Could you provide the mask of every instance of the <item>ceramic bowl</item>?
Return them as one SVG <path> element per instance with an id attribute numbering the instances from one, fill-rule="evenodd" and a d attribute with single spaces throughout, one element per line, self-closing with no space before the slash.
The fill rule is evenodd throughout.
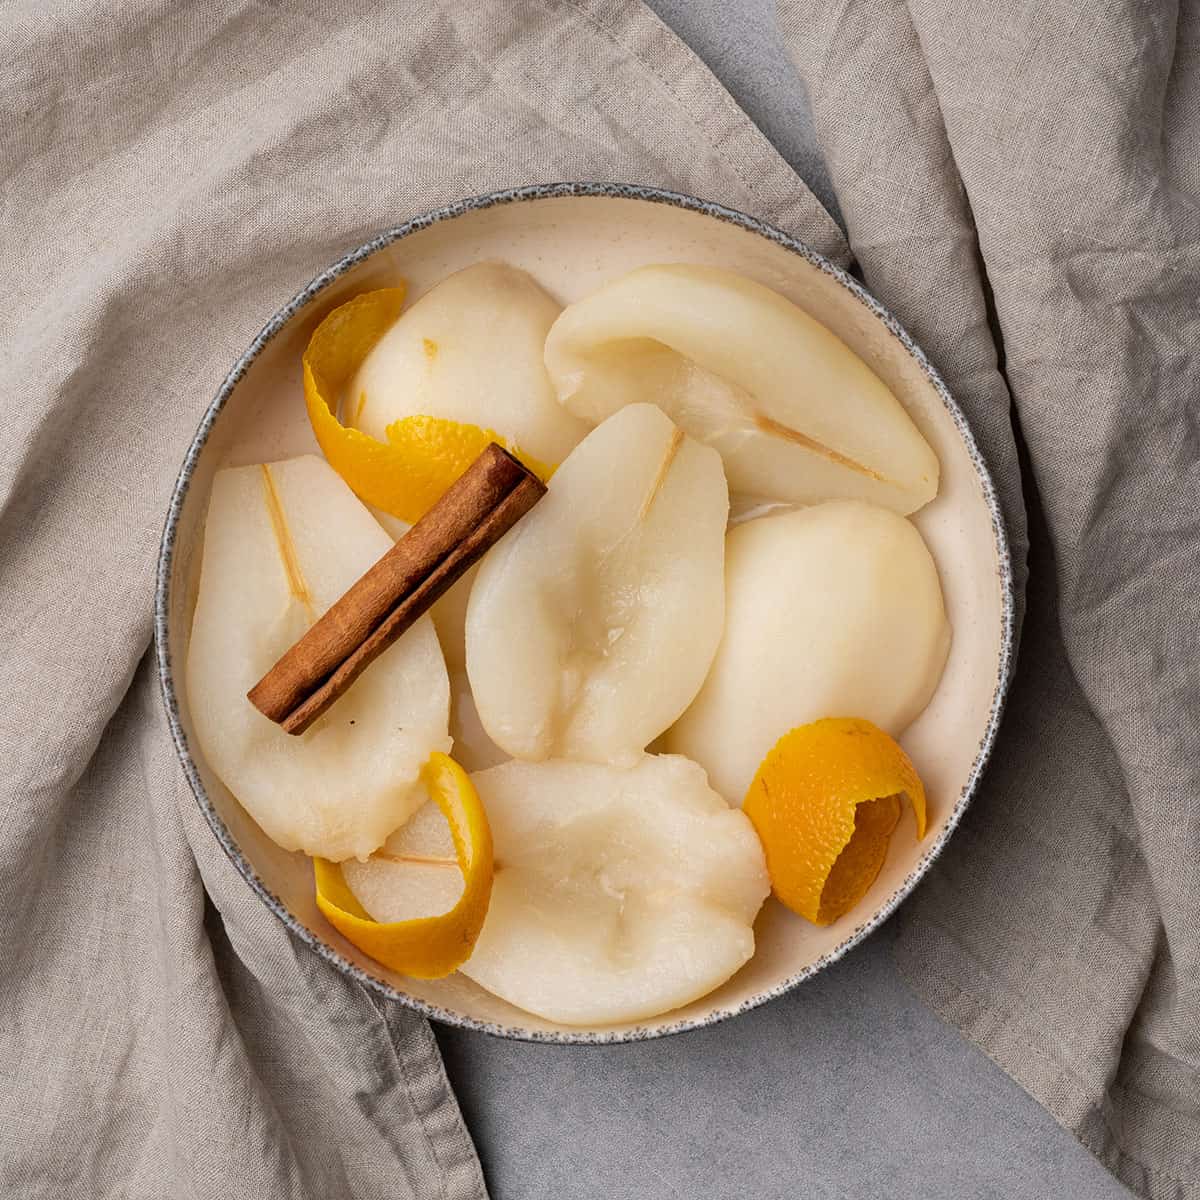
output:
<path id="1" fill-rule="evenodd" d="M 156 602 L 157 649 L 165 704 L 183 768 L 215 836 L 259 898 L 314 952 L 366 985 L 435 1019 L 508 1037 L 569 1042 L 625 1041 L 693 1029 L 745 1011 L 793 988 L 848 951 L 898 907 L 942 850 L 976 788 L 995 735 L 1009 674 L 1013 613 L 1009 559 L 995 492 L 966 420 L 923 354 L 886 310 L 845 273 L 783 233 L 719 205 L 644 187 L 570 184 L 527 188 L 467 200 L 387 231 L 333 265 L 279 310 L 235 365 L 208 409 L 187 452 L 165 521 Z M 329 925 L 315 906 L 311 866 L 303 856 L 282 851 L 263 834 L 211 771 L 192 734 L 183 675 L 202 548 L 202 530 L 213 474 L 220 468 L 316 451 L 302 401 L 301 354 L 317 322 L 354 294 L 405 279 L 413 299 L 451 272 L 491 257 L 525 268 L 565 304 L 638 265 L 660 262 L 712 264 L 737 270 L 783 293 L 837 333 L 888 383 L 937 453 L 941 464 L 941 493 L 914 517 L 940 569 L 953 640 L 948 666 L 931 704 L 901 739 L 927 783 L 931 823 L 926 838 L 917 843 L 910 813 L 895 833 L 885 865 L 867 896 L 851 913 L 829 927 L 817 928 L 769 899 L 756 922 L 757 951 L 751 961 L 721 988 L 686 1007 L 648 1021 L 593 1028 L 564 1027 L 518 1010 L 460 976 L 421 982 L 393 973 L 359 952 Z"/>

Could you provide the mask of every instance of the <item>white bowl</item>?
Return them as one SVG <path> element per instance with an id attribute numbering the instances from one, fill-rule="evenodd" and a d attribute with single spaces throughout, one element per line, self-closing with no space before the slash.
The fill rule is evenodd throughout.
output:
<path id="1" fill-rule="evenodd" d="M 567 1042 L 625 1041 L 701 1027 L 753 1007 L 789 990 L 850 949 L 898 906 L 942 849 L 969 802 L 992 746 L 1010 673 L 1013 609 L 1009 556 L 996 494 L 964 417 L 921 352 L 890 315 L 843 271 L 775 229 L 721 206 L 649 188 L 592 184 L 535 186 L 468 200 L 387 231 L 331 267 L 279 311 L 237 362 L 209 408 L 187 453 L 170 505 L 161 550 L 156 601 L 156 641 L 164 699 L 181 762 L 213 833 L 258 896 L 300 939 L 341 971 L 433 1018 L 509 1037 Z M 358 951 L 331 927 L 315 906 L 311 865 L 302 855 L 285 853 L 265 836 L 211 771 L 193 738 L 183 679 L 202 545 L 202 529 L 213 474 L 224 466 L 268 461 L 317 450 L 302 400 L 301 355 L 315 326 L 330 310 L 362 291 L 406 280 L 413 299 L 449 273 L 484 259 L 502 259 L 528 271 L 565 304 L 640 264 L 686 261 L 732 268 L 778 290 L 835 331 L 887 381 L 941 459 L 941 491 L 914 519 L 937 561 L 954 638 L 947 668 L 930 706 L 900 739 L 919 769 L 928 789 L 930 830 L 920 844 L 909 813 L 894 835 L 886 862 L 864 901 L 838 922 L 819 929 L 769 899 L 756 922 L 757 951 L 751 961 L 721 988 L 684 1008 L 641 1023 L 584 1028 L 560 1026 L 517 1009 L 461 976 L 425 982 L 394 973 Z"/>

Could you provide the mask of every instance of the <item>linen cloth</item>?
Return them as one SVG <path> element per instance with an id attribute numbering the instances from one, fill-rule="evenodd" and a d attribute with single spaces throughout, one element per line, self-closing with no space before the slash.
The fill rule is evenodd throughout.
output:
<path id="1" fill-rule="evenodd" d="M 777 223 L 841 262 L 847 249 L 827 215 L 695 58 L 634 0 L 402 3 L 85 3 L 0 5 L 0 251 L 7 416 L 0 444 L 0 934 L 0 1190 L 6 1196 L 483 1196 L 484 1184 L 426 1022 L 361 990 L 292 942 L 219 852 L 176 767 L 147 657 L 154 556 L 167 496 L 185 446 L 224 372 L 278 305 L 342 251 L 416 212 L 475 191 L 564 177 L 654 182 L 723 201 Z M 1028 617 L 1010 707 L 983 791 L 928 881 L 903 911 L 900 961 L 915 986 L 1132 1185 L 1152 1198 L 1200 1195 L 1200 1006 L 1195 578 L 1197 569 L 1197 222 L 1200 22 L 1196 3 L 979 6 L 947 0 L 869 0 L 831 5 L 783 0 L 782 23 L 804 79 L 863 277 L 924 344 L 970 415 L 1000 487 L 1019 564 L 1029 548 Z"/>
<path id="2" fill-rule="evenodd" d="M 202 820 L 174 758 L 148 657 L 155 555 L 170 488 L 199 418 L 227 370 L 272 313 L 319 270 L 378 231 L 430 207 L 492 188 L 559 179 L 614 179 L 670 186 L 768 217 L 835 259 L 846 255 L 838 228 L 698 60 L 634 0 L 415 2 L 221 0 L 197 6 L 160 0 L 0 4 L 0 352 L 8 401 L 0 448 L 0 1096 L 0 1193 L 7 1197 L 477 1198 L 486 1194 L 479 1166 L 425 1020 L 373 997 L 296 944 L 235 873 Z"/>
<path id="3" fill-rule="evenodd" d="M 1017 675 L 990 770 L 954 840 L 904 912 L 897 953 L 905 975 L 938 1012 L 964 1031 L 1135 1190 L 1161 1199 L 1200 1196 L 1200 677 L 1196 595 L 1200 555 L 1200 3 L 1043 0 L 995 6 L 946 0 L 782 1 L 780 24 L 808 88 L 815 121 L 854 252 L 868 286 L 897 313 L 942 370 L 979 436 L 999 484 L 1018 561 L 1028 553 L 1027 613 Z M 1023 438 L 1028 529 L 1018 481 L 1018 439 Z"/>

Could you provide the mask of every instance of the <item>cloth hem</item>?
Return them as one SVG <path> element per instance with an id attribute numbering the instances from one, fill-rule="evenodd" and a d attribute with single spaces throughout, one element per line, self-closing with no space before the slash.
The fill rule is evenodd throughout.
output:
<path id="1" fill-rule="evenodd" d="M 384 1020 L 396 1070 L 421 1124 L 430 1152 L 442 1173 L 442 1193 L 446 1200 L 487 1200 L 488 1192 L 477 1150 L 445 1071 L 441 1055 L 428 1021 L 407 1010 L 399 1010 L 367 993 L 367 998 Z M 396 1028 L 396 1022 L 411 1028 Z"/>

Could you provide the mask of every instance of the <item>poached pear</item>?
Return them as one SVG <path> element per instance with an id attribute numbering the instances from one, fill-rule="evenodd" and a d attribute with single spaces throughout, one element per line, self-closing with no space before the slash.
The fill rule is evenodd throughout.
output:
<path id="1" fill-rule="evenodd" d="M 510 444 L 551 465 L 560 462 L 587 432 L 587 425 L 558 405 L 542 359 L 546 334 L 561 308 L 525 271 L 501 262 L 484 262 L 454 273 L 424 294 L 407 309 L 368 354 L 347 390 L 343 407 L 343 420 L 384 443 L 388 424 L 407 416 L 426 415 L 495 430 Z"/>
<path id="2" fill-rule="evenodd" d="M 337 861 L 370 855 L 422 803 L 422 794 L 415 786 L 422 765 L 434 750 L 448 750 L 449 681 L 432 620 L 424 615 L 375 661 L 332 708 L 301 736 L 291 736 L 251 705 L 245 695 L 285 651 L 391 546 L 392 540 L 324 459 L 309 455 L 281 462 L 221 470 L 214 478 L 204 538 L 203 558 L 187 663 L 187 690 L 195 733 L 212 768 L 264 831 L 282 847 Z"/>
<path id="3" fill-rule="evenodd" d="M 833 501 L 810 508 L 761 518 L 733 527 L 727 538 L 726 622 L 723 638 L 710 673 L 697 698 L 666 736 L 667 749 L 693 758 L 706 768 L 713 785 L 732 803 L 741 803 L 761 761 L 781 736 L 798 726 L 827 717 L 863 717 L 895 737 L 927 706 L 944 668 L 950 637 L 936 565 L 914 524 L 888 510 L 858 501 Z"/>
<path id="4" fill-rule="evenodd" d="M 653 400 L 693 438 L 721 452 L 731 491 L 765 500 L 806 505 L 833 498 L 858 498 L 907 514 L 927 503 L 938 492 L 938 459 L 900 402 L 869 366 L 830 330 L 780 294 L 739 274 L 713 267 L 673 264 L 640 267 L 566 308 L 546 337 L 545 361 L 561 402 L 576 416 L 594 425 L 631 402 Z"/>
<path id="5" fill-rule="evenodd" d="M 489 910 L 472 955 L 459 970 L 491 992 L 528 1011 L 565 1024 L 597 1024 L 644 1019 L 689 1003 L 720 985 L 752 956 L 755 944 L 752 924 L 770 889 L 763 852 L 750 821 L 709 787 L 700 766 L 676 756 L 643 756 L 628 768 L 560 761 L 534 763 L 510 762 L 472 776 L 491 825 L 496 870 Z"/>
<path id="6" fill-rule="evenodd" d="M 724 604 L 723 561 L 728 497 L 719 454 L 692 441 L 656 407 L 642 404 L 625 407 L 590 433 L 558 469 L 543 500 L 482 561 L 467 604 L 466 667 L 480 720 L 493 742 L 513 757 L 530 760 L 557 757 L 628 764 L 687 707 L 702 683 L 720 638 Z"/>

